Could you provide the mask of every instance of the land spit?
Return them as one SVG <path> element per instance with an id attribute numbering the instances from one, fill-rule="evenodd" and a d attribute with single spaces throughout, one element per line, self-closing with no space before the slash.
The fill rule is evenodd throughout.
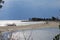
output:
<path id="1" fill-rule="evenodd" d="M 46 21 L 46 23 L 42 24 L 34 24 L 21 26 L 8 26 L 0 27 L 0 31 L 4 32 L 9 31 L 13 31 L 20 30 L 33 29 L 44 28 L 49 27 L 47 28 L 51 27 L 54 28 L 52 27 L 57 27 L 58 29 L 59 23 L 60 22 L 54 21 Z"/>

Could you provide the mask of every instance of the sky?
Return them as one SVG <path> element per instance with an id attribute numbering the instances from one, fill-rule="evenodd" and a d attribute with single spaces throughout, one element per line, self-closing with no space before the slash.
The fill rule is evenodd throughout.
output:
<path id="1" fill-rule="evenodd" d="M 45 18 L 49 18 L 53 16 L 56 17 L 60 17 L 60 11 L 59 13 L 60 7 L 60 0 L 3 0 L 6 2 L 3 4 L 3 8 L 0 9 L 0 20 L 21 20 L 28 19 L 33 17 L 42 18 L 40 17 Z"/>

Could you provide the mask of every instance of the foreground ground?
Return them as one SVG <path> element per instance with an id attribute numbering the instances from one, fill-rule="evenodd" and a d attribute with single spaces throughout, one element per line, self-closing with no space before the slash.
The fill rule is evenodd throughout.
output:
<path id="1" fill-rule="evenodd" d="M 58 27 L 59 26 L 59 22 L 52 21 L 48 21 L 48 23 L 40 24 L 34 24 L 22 26 L 12 26 L 0 27 L 0 31 L 4 32 L 5 31 L 11 31 L 14 30 L 12 31 L 18 30 L 29 29 L 34 29 L 41 28 L 52 27 L 53 28 L 54 27 Z"/>

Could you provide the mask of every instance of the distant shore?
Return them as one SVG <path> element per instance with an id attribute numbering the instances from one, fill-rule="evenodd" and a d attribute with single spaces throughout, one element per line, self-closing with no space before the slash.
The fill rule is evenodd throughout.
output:
<path id="1" fill-rule="evenodd" d="M 21 30 L 30 29 L 36 29 L 41 28 L 45 28 L 49 27 L 47 28 L 51 27 L 54 28 L 52 27 L 57 27 L 58 29 L 59 23 L 58 21 L 46 21 L 46 23 L 42 24 L 34 24 L 22 26 L 12 26 L 0 27 L 0 31 L 12 31 L 13 29 L 13 31 L 17 30 Z"/>

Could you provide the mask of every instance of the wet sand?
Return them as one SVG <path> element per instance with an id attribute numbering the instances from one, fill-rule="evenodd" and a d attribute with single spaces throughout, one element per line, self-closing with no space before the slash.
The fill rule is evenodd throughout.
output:
<path id="1" fill-rule="evenodd" d="M 46 22 L 48 23 L 40 24 L 34 24 L 22 26 L 10 26 L 0 27 L 0 31 L 4 32 L 7 31 L 11 31 L 14 30 L 12 31 L 20 30 L 31 29 L 36 29 L 41 28 L 52 27 L 53 28 L 54 27 L 58 27 L 59 26 L 59 22 L 51 21 Z"/>

